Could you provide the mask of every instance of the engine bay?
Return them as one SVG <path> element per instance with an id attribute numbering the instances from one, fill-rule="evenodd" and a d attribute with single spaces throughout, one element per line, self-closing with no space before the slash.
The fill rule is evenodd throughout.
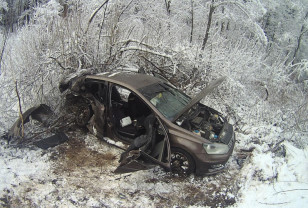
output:
<path id="1" fill-rule="evenodd" d="M 180 117 L 176 123 L 183 128 L 213 142 L 219 142 L 220 140 L 219 136 L 222 131 L 224 124 L 226 120 L 220 113 L 213 109 L 209 107 L 205 106 L 201 104 L 197 104 L 192 108 L 187 112 L 187 113 Z"/>

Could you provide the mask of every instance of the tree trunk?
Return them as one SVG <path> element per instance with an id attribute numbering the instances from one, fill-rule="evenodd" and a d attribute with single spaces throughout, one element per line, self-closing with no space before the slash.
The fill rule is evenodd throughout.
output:
<path id="1" fill-rule="evenodd" d="M 1 76 L 2 68 L 2 62 L 3 58 L 6 45 L 8 33 L 8 31 L 6 30 L 3 35 L 3 45 L 1 49 L 0 58 L 0 74 Z"/>
<path id="2" fill-rule="evenodd" d="M 300 49 L 302 38 L 303 34 L 304 36 L 305 31 L 305 27 L 306 26 L 302 25 L 300 34 L 298 38 L 297 45 L 295 49 L 293 57 L 292 64 L 294 64 L 296 56 L 297 56 Z"/>
<path id="3" fill-rule="evenodd" d="M 68 11 L 68 4 L 64 4 L 63 6 L 63 10 L 62 17 L 65 18 L 67 17 Z"/>
<path id="4" fill-rule="evenodd" d="M 22 126 L 22 130 L 21 135 L 23 139 L 24 137 L 24 120 L 22 111 L 21 102 L 21 101 L 18 89 L 17 82 L 15 79 L 15 90 L 18 100 L 19 111 L 19 115 L 21 122 Z"/>
<path id="5" fill-rule="evenodd" d="M 193 37 L 194 22 L 194 11 L 193 4 L 193 0 L 191 0 L 191 28 L 190 39 L 190 43 L 192 43 Z"/>
<path id="6" fill-rule="evenodd" d="M 169 0 L 165 0 L 165 4 L 168 15 L 170 15 L 171 9 L 170 11 L 170 7 L 171 1 Z"/>
<path id="7" fill-rule="evenodd" d="M 295 49 L 292 61 L 292 64 L 294 64 L 296 56 L 297 56 L 300 49 L 302 38 L 304 34 L 308 31 L 305 26 L 305 24 L 303 24 L 301 28 L 300 34 L 298 38 L 297 45 Z M 307 12 L 304 18 L 305 21 L 308 17 L 308 12 Z"/>
<path id="8" fill-rule="evenodd" d="M 203 40 L 202 47 L 201 49 L 204 50 L 204 49 L 209 37 L 209 33 L 212 21 L 212 17 L 215 9 L 216 7 L 214 5 L 214 0 L 212 0 L 210 7 L 209 15 L 208 20 L 206 31 L 205 36 Z"/>

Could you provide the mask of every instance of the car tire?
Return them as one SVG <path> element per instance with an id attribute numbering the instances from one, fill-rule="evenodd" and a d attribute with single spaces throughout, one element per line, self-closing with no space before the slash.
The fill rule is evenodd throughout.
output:
<path id="1" fill-rule="evenodd" d="M 171 162 L 170 160 L 171 166 L 171 171 L 180 175 L 185 176 L 189 175 L 195 171 L 195 163 L 191 155 L 185 151 L 179 148 L 171 148 Z"/>
<path id="2" fill-rule="evenodd" d="M 88 123 L 92 115 L 91 111 L 91 107 L 88 105 L 80 105 L 78 109 L 75 114 L 75 120 L 77 125 L 81 127 L 85 127 Z"/>
<path id="3" fill-rule="evenodd" d="M 88 123 L 93 113 L 90 105 L 84 98 L 80 97 L 69 97 L 66 104 L 67 112 L 73 115 L 75 119 L 75 123 L 80 127 L 85 127 Z"/>

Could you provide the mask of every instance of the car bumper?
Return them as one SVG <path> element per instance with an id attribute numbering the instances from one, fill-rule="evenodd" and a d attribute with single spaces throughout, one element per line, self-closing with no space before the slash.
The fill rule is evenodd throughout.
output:
<path id="1" fill-rule="evenodd" d="M 228 145 L 230 148 L 228 152 L 228 153 L 221 155 L 211 155 L 207 154 L 204 150 L 204 152 L 200 154 L 196 154 L 195 163 L 196 161 L 196 169 L 195 171 L 196 175 L 210 175 L 215 174 L 221 172 L 224 168 L 226 163 L 232 154 L 234 147 L 236 139 L 235 138 L 235 134 L 233 133 L 232 139 L 231 139 L 229 144 Z"/>

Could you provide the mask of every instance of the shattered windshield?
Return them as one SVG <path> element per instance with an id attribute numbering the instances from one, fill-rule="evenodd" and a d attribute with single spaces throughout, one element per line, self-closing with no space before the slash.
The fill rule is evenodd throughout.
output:
<path id="1" fill-rule="evenodd" d="M 159 111 L 169 120 L 173 120 L 173 119 L 180 111 L 184 109 L 186 105 L 190 102 L 191 98 L 186 95 L 180 91 L 164 83 L 157 83 L 152 85 L 144 87 L 145 88 L 140 89 L 140 91 L 158 110 Z"/>

